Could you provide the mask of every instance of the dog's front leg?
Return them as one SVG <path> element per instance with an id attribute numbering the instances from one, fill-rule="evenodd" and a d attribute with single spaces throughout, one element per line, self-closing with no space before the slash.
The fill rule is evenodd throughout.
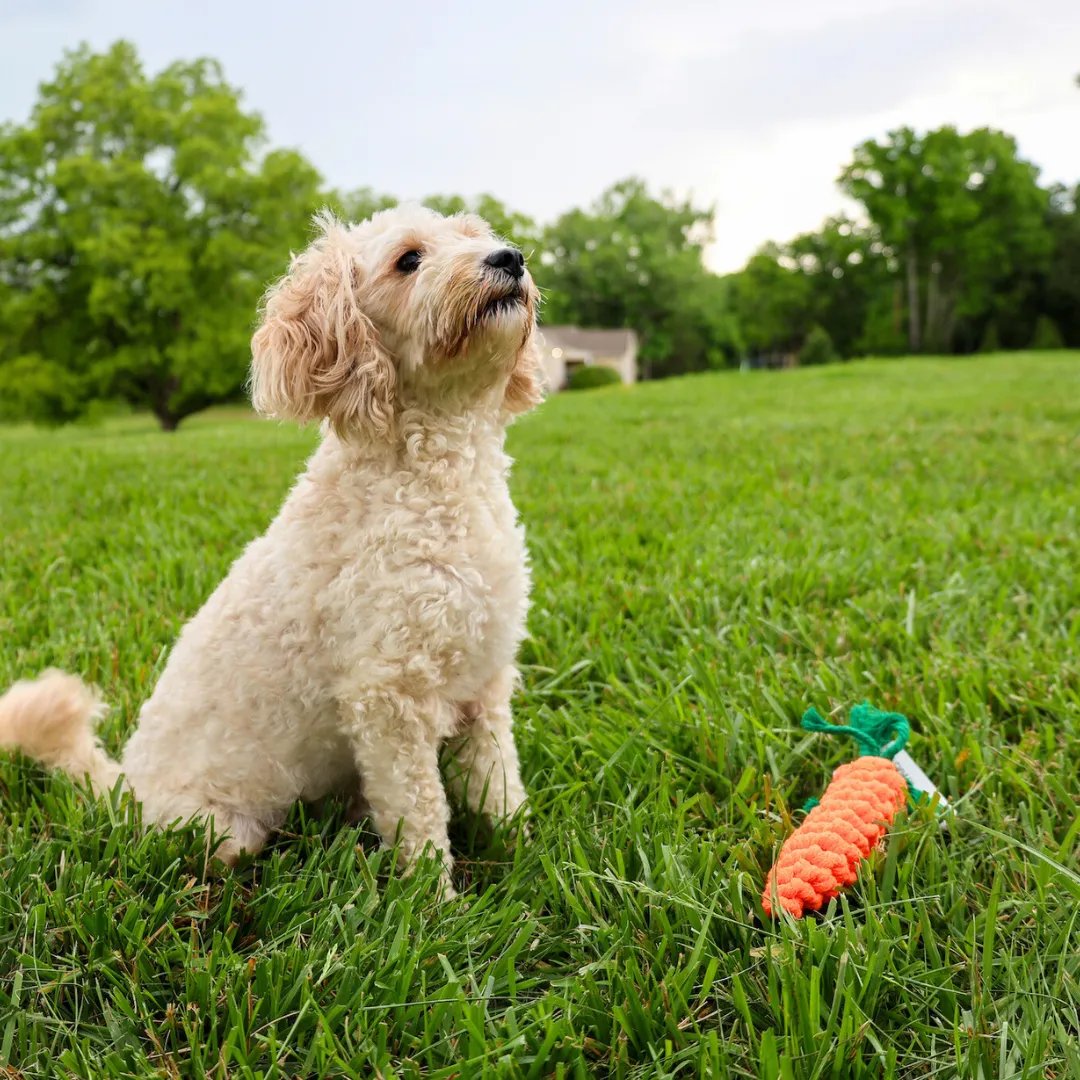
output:
<path id="1" fill-rule="evenodd" d="M 408 868 L 425 852 L 442 859 L 442 895 L 454 896 L 450 878 L 452 863 L 448 833 L 449 807 L 439 769 L 439 744 L 434 706 L 395 691 L 371 695 L 345 708 L 358 768 L 371 819 L 386 848 L 397 843 L 400 860 Z"/>
<path id="2" fill-rule="evenodd" d="M 479 699 L 462 706 L 462 734 L 448 743 L 451 759 L 448 776 L 455 794 L 463 794 L 473 812 L 482 812 L 493 821 L 512 817 L 521 809 L 527 797 L 520 775 L 518 757 L 511 728 L 511 697 L 517 678 L 516 668 L 507 667 L 487 686 Z"/>

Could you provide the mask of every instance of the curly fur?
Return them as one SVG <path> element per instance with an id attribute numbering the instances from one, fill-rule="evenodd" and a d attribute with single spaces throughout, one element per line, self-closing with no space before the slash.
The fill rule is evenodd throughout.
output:
<path id="1" fill-rule="evenodd" d="M 403 207 L 350 228 L 322 216 L 319 236 L 268 294 L 253 343 L 252 392 L 255 407 L 268 415 L 325 422 L 322 442 L 267 531 L 249 545 L 205 605 L 184 628 L 118 764 L 107 758 L 91 737 L 99 701 L 78 679 L 53 672 L 13 687 L 0 701 L 0 745 L 15 747 L 102 790 L 122 776 L 142 804 L 144 819 L 164 825 L 193 817 L 212 818 L 216 832 L 229 834 L 218 854 L 227 862 L 258 851 L 295 801 L 360 788 L 380 837 L 408 862 L 429 848 L 450 868 L 447 797 L 439 770 L 440 747 L 452 739 L 456 761 L 450 783 L 476 811 L 513 816 L 526 801 L 511 730 L 510 700 L 527 611 L 528 577 L 524 537 L 508 492 L 504 432 L 510 418 L 539 400 L 534 338 L 536 292 L 527 273 L 519 279 L 484 262 L 501 244 L 479 218 L 443 218 L 419 207 Z M 406 250 L 422 251 L 420 270 L 404 275 L 396 264 Z"/>

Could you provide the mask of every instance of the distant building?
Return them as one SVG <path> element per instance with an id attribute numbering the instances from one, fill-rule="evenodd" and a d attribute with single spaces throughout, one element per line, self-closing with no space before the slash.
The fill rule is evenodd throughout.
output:
<path id="1" fill-rule="evenodd" d="M 572 326 L 558 326 L 542 325 L 540 331 L 543 341 L 543 370 L 548 392 L 554 392 L 564 388 L 576 367 L 593 365 L 609 367 L 617 371 L 623 383 L 628 385 L 637 381 L 637 337 L 633 330 L 584 329 Z"/>

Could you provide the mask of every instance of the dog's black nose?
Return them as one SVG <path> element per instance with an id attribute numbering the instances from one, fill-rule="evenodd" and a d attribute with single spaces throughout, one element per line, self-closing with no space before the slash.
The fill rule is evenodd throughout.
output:
<path id="1" fill-rule="evenodd" d="M 520 279 L 524 274 L 525 268 L 525 259 L 521 252 L 516 249 L 507 247 L 497 250 L 486 257 L 485 262 L 490 267 L 503 270 L 516 279 Z"/>

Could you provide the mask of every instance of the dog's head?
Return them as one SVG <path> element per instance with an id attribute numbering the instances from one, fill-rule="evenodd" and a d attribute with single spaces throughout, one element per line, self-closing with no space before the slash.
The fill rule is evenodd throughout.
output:
<path id="1" fill-rule="evenodd" d="M 513 413 L 525 411 L 540 400 L 539 359 L 535 339 L 536 290 L 520 252 L 499 240 L 484 221 L 470 214 L 445 218 L 420 206 L 404 206 L 381 212 L 357 226 L 345 226 L 327 215 L 319 216 L 320 234 L 307 250 L 293 259 L 289 273 L 266 293 L 261 324 L 253 337 L 252 400 L 259 412 L 304 421 L 327 419 L 342 437 L 388 437 L 399 409 L 409 406 L 457 413 L 487 403 Z"/>

